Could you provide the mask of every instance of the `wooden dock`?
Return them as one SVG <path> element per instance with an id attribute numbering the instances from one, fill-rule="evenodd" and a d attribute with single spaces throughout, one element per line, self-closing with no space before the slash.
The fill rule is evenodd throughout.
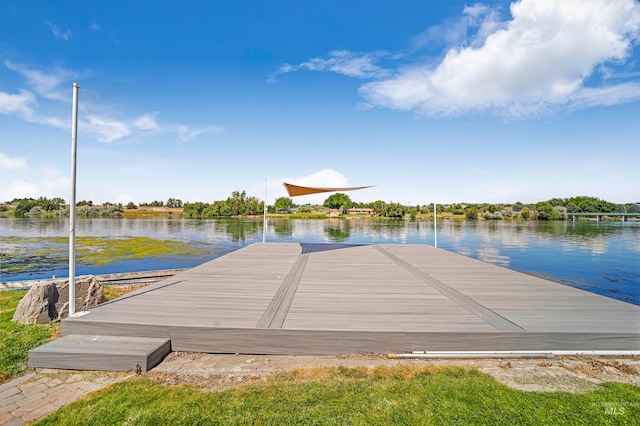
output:
<path id="1" fill-rule="evenodd" d="M 358 352 L 464 351 L 547 350 L 640 350 L 640 307 L 472 259 L 426 245 L 357 245 L 335 244 L 256 243 L 92 309 L 87 314 L 62 320 L 62 334 L 164 338 L 171 339 L 171 350 L 217 353 L 276 354 L 334 354 Z"/>

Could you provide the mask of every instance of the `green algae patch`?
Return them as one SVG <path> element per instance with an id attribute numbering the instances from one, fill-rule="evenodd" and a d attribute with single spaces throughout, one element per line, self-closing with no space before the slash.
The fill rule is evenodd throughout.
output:
<path id="1" fill-rule="evenodd" d="M 144 237 L 101 237 L 90 236 L 76 238 L 76 261 L 80 264 L 88 266 L 99 266 L 129 260 L 191 258 L 203 256 L 211 251 L 203 244 L 173 240 L 161 240 Z M 63 267 L 67 264 L 69 256 L 68 239 L 64 237 L 0 237 L 0 241 L 2 248 L 0 263 L 3 275 L 13 275 L 23 273 L 34 273 L 55 268 Z"/>
<path id="2" fill-rule="evenodd" d="M 115 238 L 107 239 L 95 237 L 85 237 L 77 240 L 76 245 L 78 252 L 78 259 L 83 263 L 90 265 L 103 265 L 114 262 L 125 260 L 137 260 L 150 257 L 157 258 L 166 258 L 178 256 L 184 256 L 193 257 L 205 254 L 208 251 L 195 245 L 196 244 L 172 240 L 158 240 L 145 237 L 133 237 Z"/>

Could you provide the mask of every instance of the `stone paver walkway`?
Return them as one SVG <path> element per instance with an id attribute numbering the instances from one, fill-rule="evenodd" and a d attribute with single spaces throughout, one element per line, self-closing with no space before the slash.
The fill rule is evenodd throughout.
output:
<path id="1" fill-rule="evenodd" d="M 133 376 L 129 373 L 82 372 L 77 371 L 47 370 L 43 369 L 27 374 L 7 383 L 0 385 L 0 424 L 9 426 L 18 425 L 41 418 L 89 393 L 126 379 Z"/>

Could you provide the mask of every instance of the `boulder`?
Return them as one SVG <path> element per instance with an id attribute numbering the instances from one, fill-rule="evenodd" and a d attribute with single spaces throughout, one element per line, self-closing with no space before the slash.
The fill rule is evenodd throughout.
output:
<path id="1" fill-rule="evenodd" d="M 13 318 L 14 322 L 26 324 L 42 324 L 65 318 L 69 315 L 69 280 L 56 280 L 33 286 L 19 303 Z M 82 276 L 76 278 L 76 305 L 76 312 L 84 311 L 106 301 L 101 283 L 94 276 Z"/>
<path id="2" fill-rule="evenodd" d="M 33 286 L 21 300 L 18 305 L 13 317 L 13 321 L 24 324 L 39 324 L 50 323 L 55 305 L 49 302 L 55 298 L 54 295 L 57 291 L 54 281 Z"/>

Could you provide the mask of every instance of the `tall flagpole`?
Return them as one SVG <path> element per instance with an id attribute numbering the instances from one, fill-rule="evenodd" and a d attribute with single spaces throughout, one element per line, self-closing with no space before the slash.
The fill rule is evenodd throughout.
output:
<path id="1" fill-rule="evenodd" d="M 79 85 L 73 82 L 72 129 L 71 165 L 71 185 L 69 231 L 69 315 L 75 315 L 75 295 L 76 291 L 75 280 L 75 227 L 76 205 L 76 166 L 78 110 L 78 93 Z"/>
<path id="2" fill-rule="evenodd" d="M 261 242 L 265 243 L 266 242 L 266 238 L 267 218 L 267 188 L 268 180 L 265 179 L 265 190 L 264 207 L 263 228 L 263 241 Z"/>
<path id="3" fill-rule="evenodd" d="M 437 208 L 435 201 L 433 204 L 433 210 L 434 230 L 434 247 L 438 248 L 437 247 L 437 224 L 436 220 Z"/>

